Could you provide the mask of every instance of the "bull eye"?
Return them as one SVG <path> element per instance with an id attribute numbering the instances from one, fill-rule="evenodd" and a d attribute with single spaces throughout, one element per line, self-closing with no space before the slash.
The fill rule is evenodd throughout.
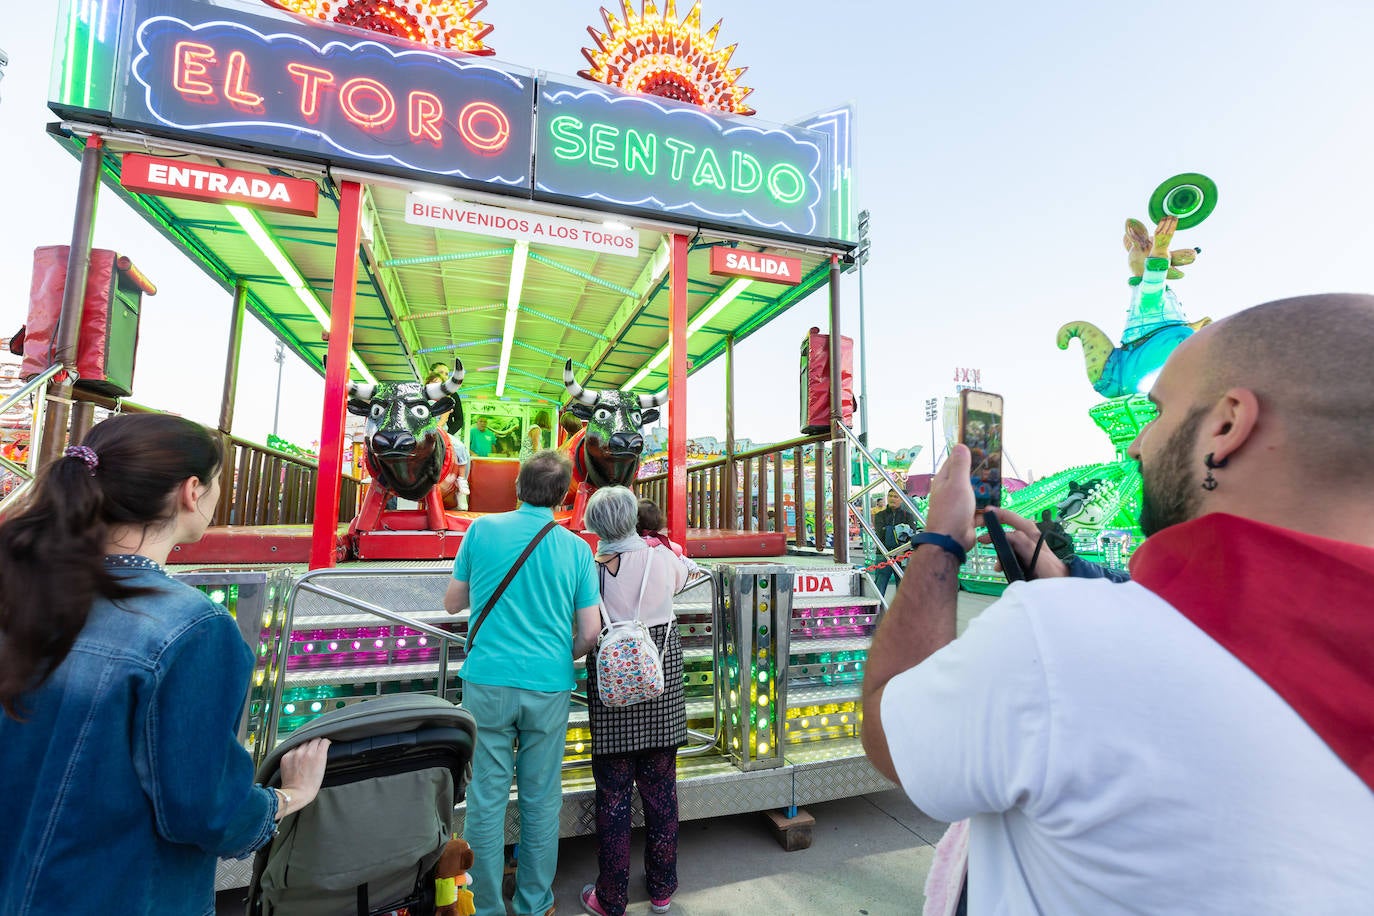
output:
<path id="1" fill-rule="evenodd" d="M 379 421 L 385 416 L 386 412 L 385 406 L 379 403 L 372 403 L 370 410 L 370 418 Z"/>
<path id="2" fill-rule="evenodd" d="M 602 407 L 597 409 L 594 414 L 595 421 L 603 425 L 609 423 L 613 417 L 613 413 L 610 409 Z"/>
<path id="3" fill-rule="evenodd" d="M 410 408 L 411 415 L 417 420 L 422 421 L 427 420 L 430 416 L 430 409 L 425 405 L 415 405 Z"/>
<path id="4" fill-rule="evenodd" d="M 629 419 L 632 425 L 637 428 L 641 425 L 642 419 L 642 415 L 640 411 L 637 410 L 630 413 Z"/>

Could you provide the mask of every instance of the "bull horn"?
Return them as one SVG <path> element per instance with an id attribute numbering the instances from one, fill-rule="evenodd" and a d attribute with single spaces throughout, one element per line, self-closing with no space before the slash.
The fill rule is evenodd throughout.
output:
<path id="1" fill-rule="evenodd" d="M 642 409 L 646 409 L 660 406 L 668 401 L 668 394 L 666 389 L 656 395 L 648 395 L 642 394 L 638 395 L 639 404 Z"/>
<path id="2" fill-rule="evenodd" d="M 355 382 L 349 382 L 347 390 L 350 398 L 354 398 L 365 401 L 370 401 L 375 394 L 376 386 L 360 384 Z"/>
<path id="3" fill-rule="evenodd" d="M 570 396 L 575 400 L 583 404 L 591 406 L 596 404 L 598 397 L 596 392 L 584 389 L 578 384 L 573 373 L 573 361 L 569 358 L 564 365 L 564 384 Z"/>
<path id="4" fill-rule="evenodd" d="M 465 376 L 465 371 L 460 359 L 455 359 L 455 365 L 448 379 L 443 382 L 432 383 L 425 386 L 424 393 L 427 399 L 435 401 L 458 390 Z"/>
<path id="5" fill-rule="evenodd" d="M 1089 322 L 1083 321 L 1075 321 L 1064 325 L 1058 331 L 1057 342 L 1059 349 L 1067 349 L 1072 338 L 1079 338 L 1083 349 L 1085 368 L 1089 381 L 1095 385 L 1102 376 L 1104 368 L 1114 349 L 1113 343 L 1106 333 Z"/>

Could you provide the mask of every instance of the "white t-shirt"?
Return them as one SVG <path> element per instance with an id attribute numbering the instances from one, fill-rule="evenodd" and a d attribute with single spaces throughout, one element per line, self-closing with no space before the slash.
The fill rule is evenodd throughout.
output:
<path id="1" fill-rule="evenodd" d="M 614 575 L 604 568 L 597 570 L 602 586 L 602 601 L 611 620 L 630 620 L 635 618 L 635 605 L 640 596 L 641 583 L 644 587 L 643 600 L 639 610 L 639 619 L 649 627 L 671 622 L 674 618 L 673 605 L 674 594 L 683 586 L 687 577 L 687 570 L 667 547 L 655 546 L 642 550 L 633 550 L 620 554 Z M 651 557 L 653 562 L 645 582 L 645 571 Z"/>
<path id="2" fill-rule="evenodd" d="M 969 913 L 1330 914 L 1374 913 L 1374 794 L 1267 684 L 1161 599 L 1139 585 L 1064 578 L 1012 586 L 953 643 L 889 682 L 880 705 L 883 727 L 902 786 L 915 804 L 932 816 L 949 821 L 970 818 Z"/>

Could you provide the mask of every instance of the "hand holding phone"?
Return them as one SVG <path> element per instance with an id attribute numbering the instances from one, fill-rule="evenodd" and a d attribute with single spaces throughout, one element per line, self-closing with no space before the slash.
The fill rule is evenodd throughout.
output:
<path id="1" fill-rule="evenodd" d="M 1025 581 L 1027 577 L 1016 554 L 1010 545 L 1002 524 L 995 511 L 989 509 L 983 513 L 984 522 L 1003 572 L 1008 582 Z"/>

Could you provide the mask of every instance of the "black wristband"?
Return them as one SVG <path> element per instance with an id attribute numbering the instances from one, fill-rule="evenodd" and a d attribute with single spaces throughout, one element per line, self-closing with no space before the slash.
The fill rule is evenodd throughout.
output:
<path id="1" fill-rule="evenodd" d="M 963 564 L 967 558 L 967 552 L 959 542 L 949 535 L 926 531 L 922 531 L 911 537 L 911 544 L 917 546 L 924 544 L 929 544 L 939 547 L 954 556 L 959 564 Z"/>

